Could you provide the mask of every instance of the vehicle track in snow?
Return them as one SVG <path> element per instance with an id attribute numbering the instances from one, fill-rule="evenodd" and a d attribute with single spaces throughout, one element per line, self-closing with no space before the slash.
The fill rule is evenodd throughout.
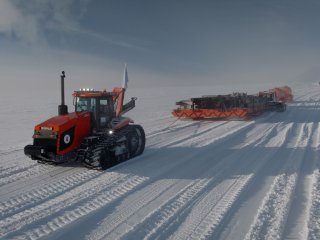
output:
<path id="1" fill-rule="evenodd" d="M 222 159 L 224 160 L 221 160 L 220 164 L 215 168 L 215 166 L 212 168 L 218 171 L 222 171 L 223 172 L 222 170 L 224 169 L 224 170 L 226 169 L 220 166 L 227 165 L 229 166 L 229 164 L 226 164 L 226 159 Z M 235 155 L 237 155 L 237 153 L 233 153 L 235 154 L 231 154 L 229 155 L 234 155 L 230 158 L 233 159 L 233 161 L 236 161 Z M 105 235 L 100 238 L 111 237 L 112 239 L 112 236 L 107 235 L 105 236 Z M 104 224 L 101 228 L 101 229 L 105 229 L 107 228 Z M 120 234 L 120 232 L 124 232 L 123 230 L 121 231 L 118 230 L 117 232 L 116 230 L 117 234 Z M 140 213 L 134 213 L 137 214 L 140 216 L 143 215 Z M 94 231 L 96 232 L 100 232 L 103 230 L 97 230 L 99 231 Z M 165 194 L 165 196 L 170 196 L 172 195 Z M 118 228 L 120 229 L 124 227 L 122 226 L 120 227 Z M 198 185 L 195 183 L 191 184 L 194 185 Z M 204 166 L 206 166 L 206 164 L 201 164 Z M 210 176 L 214 175 L 212 174 L 210 175 L 208 176 Z M 109 221 L 111 219 L 108 219 L 108 223 Z M 117 215 L 114 217 L 117 218 Z M 93 238 L 96 239 L 100 239 L 98 238 Z M 177 175 L 179 176 L 178 172 Z M 187 171 L 186 174 L 188 174 Z M 136 235 L 135 232 L 134 235 Z M 198 180 L 201 181 L 203 180 Z M 209 181 L 211 181 L 210 179 Z M 133 200 L 132 202 L 134 202 Z"/>
<path id="2" fill-rule="evenodd" d="M 258 213 L 245 239 L 257 239 L 261 238 L 274 239 L 281 239 L 289 211 L 290 211 L 290 206 L 292 199 L 292 195 L 296 187 L 298 176 L 305 152 L 295 150 L 298 148 L 305 148 L 310 140 L 312 132 L 312 124 L 308 124 L 302 123 L 297 128 L 296 139 L 292 141 L 293 147 L 289 142 L 288 147 L 293 149 L 280 172 L 280 174 L 276 176 L 270 189 L 263 201 L 258 211 Z"/>
<path id="3" fill-rule="evenodd" d="M 195 181 L 176 195 L 166 201 L 150 216 L 141 223 L 140 226 L 136 226 L 133 233 L 129 232 L 127 237 L 129 240 L 131 235 L 137 236 L 141 239 L 153 239 L 166 236 L 166 237 L 170 237 L 172 225 L 180 224 L 178 219 L 191 212 L 191 208 L 195 206 L 197 202 L 202 200 L 208 190 L 213 188 L 217 191 L 223 189 L 227 184 L 222 187 L 217 187 L 220 178 L 228 171 L 230 171 L 230 165 L 235 163 L 235 158 L 229 160 L 226 158 L 221 161 L 211 169 L 207 170 L 206 174 L 202 178 Z M 193 238 L 198 239 L 199 235 Z M 221 197 L 221 193 L 214 192 L 220 195 Z M 229 191 L 230 187 L 225 190 Z M 176 238 L 177 236 L 172 237 Z M 240 180 L 238 179 L 234 181 Z"/>
<path id="4" fill-rule="evenodd" d="M 263 166 L 267 164 L 269 157 L 276 153 L 272 151 L 262 151 L 259 153 L 252 154 L 250 150 L 249 150 L 242 155 L 240 155 L 238 160 L 242 160 L 248 157 L 248 160 L 242 162 L 241 166 L 233 170 L 237 172 L 233 178 L 225 180 L 202 197 L 204 198 L 192 205 L 192 210 L 185 218 L 185 220 L 177 230 L 170 238 L 173 239 L 203 239 L 210 238 L 219 226 L 225 216 L 233 205 L 237 206 L 239 195 L 247 186 L 255 175 L 259 173 Z M 261 153 L 263 157 L 259 159 Z M 168 232 L 171 232 L 170 227 Z M 176 226 L 172 227 L 173 230 Z"/>
<path id="5" fill-rule="evenodd" d="M 308 221 L 308 229 L 309 229 L 308 233 L 308 237 L 307 239 L 311 240 L 315 240 L 320 239 L 320 217 L 319 219 L 320 213 L 320 166 L 319 161 L 315 168 L 317 168 L 312 175 L 311 186 L 311 199 L 310 213 Z M 319 154 L 317 154 L 317 157 L 319 157 Z"/>
<path id="6" fill-rule="evenodd" d="M 288 135 L 291 131 L 292 125 L 281 123 L 274 128 L 276 133 L 272 130 L 266 138 L 263 137 L 264 140 L 269 139 L 268 141 L 262 141 L 258 139 L 257 142 L 248 147 L 252 149 L 252 151 L 256 151 L 260 152 L 260 156 L 256 157 L 256 161 L 262 161 L 263 166 L 258 168 L 257 171 L 251 171 L 253 175 L 248 183 L 239 194 L 237 198 L 223 216 L 218 225 L 214 227 L 214 231 L 210 231 L 207 237 L 209 239 L 244 239 L 244 235 L 250 226 L 250 222 L 254 217 L 254 210 L 256 206 L 259 206 L 259 201 L 255 201 L 257 195 L 261 197 L 260 191 L 264 192 L 266 187 L 270 181 L 269 178 L 273 178 L 272 174 L 276 174 L 284 163 L 280 160 L 285 156 L 281 150 L 282 145 L 289 141 L 288 139 Z M 280 139 L 276 140 L 276 145 L 274 145 L 275 135 L 279 136 Z"/>
<path id="7" fill-rule="evenodd" d="M 196 181 L 189 186 L 188 186 L 187 190 L 185 194 L 190 195 L 189 190 L 189 189 L 193 189 L 192 186 L 196 186 L 196 187 L 200 193 L 202 192 L 204 187 L 210 182 L 214 185 L 216 184 L 216 180 L 218 181 L 219 179 L 218 176 L 223 176 L 223 172 L 227 170 L 230 165 L 232 165 L 227 162 L 234 161 L 232 162 L 236 161 L 235 155 L 237 155 L 237 153 L 232 153 L 234 154 L 229 154 L 229 156 L 225 158 L 220 160 L 216 167 L 216 165 L 211 166 L 211 170 L 210 174 L 205 175 L 205 180 L 200 179 Z M 117 227 L 118 230 L 115 231 L 117 236 L 121 236 L 121 233 L 125 233 L 125 229 L 130 228 L 128 229 L 133 228 L 134 222 L 132 219 L 130 226 L 126 223 Z M 114 233 L 110 235 L 108 235 L 108 233 L 103 234 L 105 235 L 99 236 L 99 234 L 94 234 L 90 238 L 96 239 L 100 239 L 111 238 L 115 237 Z M 174 194 L 174 195 L 162 193 L 164 199 L 166 199 L 165 203 L 169 200 L 173 198 L 181 199 L 182 198 L 178 195 Z M 104 225 L 103 223 L 100 230 L 94 231 L 99 233 L 103 232 L 103 229 L 110 229 L 110 221 L 109 217 Z M 136 212 L 135 213 L 134 215 L 139 215 L 141 219 L 142 217 L 143 219 L 143 214 L 144 210 Z M 208 165 L 206 164 L 201 164 L 202 162 L 201 163 L 200 161 L 200 166 L 205 167 Z M 190 191 L 192 192 L 191 196 L 196 195 L 197 195 L 194 191 Z M 118 221 L 118 214 L 115 214 L 115 217 Z M 159 196 L 156 200 L 162 202 L 158 199 L 162 199 Z M 135 202 L 135 199 L 131 199 L 130 203 L 131 202 Z M 133 234 L 133 235 L 137 236 L 136 230 Z M 140 232 L 139 238 L 143 237 Z M 179 176 L 179 172 L 177 172 L 177 176 Z M 199 188 L 202 184 L 203 188 Z M 128 214 L 124 214 L 124 216 L 128 216 Z M 144 230 L 144 226 L 140 228 Z M 211 176 L 216 176 L 218 179 L 215 179 L 217 178 Z M 189 174 L 187 171 L 185 174 Z M 188 202 L 188 205 L 190 205 L 190 202 Z M 163 231 L 160 232 L 163 234 Z M 181 205 L 184 206 L 184 204 Z M 132 210 L 132 208 L 129 209 Z"/>
<path id="8" fill-rule="evenodd" d="M 10 181 L 5 185 L 2 186 L 0 190 L 1 195 L 0 196 L 0 201 L 2 202 L 23 192 L 24 193 L 31 190 L 36 188 L 40 188 L 48 183 L 53 183 L 59 180 L 60 177 L 69 176 L 76 172 L 83 171 L 83 168 L 73 167 L 76 165 L 70 165 L 62 167 L 63 166 L 53 166 L 34 163 L 36 164 L 28 171 L 24 175 L 23 171 L 16 174 L 17 179 L 11 178 L 13 177 L 8 177 Z"/>
<path id="9" fill-rule="evenodd" d="M 39 188 L 37 187 L 31 190 L 14 197 L 0 203 L 0 217 L 5 218 L 15 214 L 33 206 L 40 204 L 48 200 L 66 192 L 88 181 L 101 174 L 102 173 L 96 172 L 93 174 L 89 171 L 76 171 L 76 172 L 69 174 L 65 177 L 62 177 L 55 181 L 47 183 Z"/>
<path id="10" fill-rule="evenodd" d="M 68 212 L 68 209 L 76 207 L 78 211 L 74 211 L 73 213 L 76 218 L 83 216 L 87 209 L 92 209 L 93 202 L 96 203 L 100 200 L 106 201 L 110 198 L 112 199 L 127 192 L 145 180 L 143 177 L 126 175 L 124 179 L 117 175 L 119 174 L 113 174 L 113 178 L 108 175 L 103 175 L 91 181 L 89 181 L 61 195 L 22 211 L 11 216 L 0 220 L 0 230 L 1 237 L 9 237 L 15 232 L 19 232 L 24 229 L 24 227 L 28 226 L 28 228 L 42 221 L 52 214 L 54 215 L 62 212 Z M 77 206 L 84 203 L 86 203 L 83 208 Z M 97 202 L 94 202 L 94 198 L 98 199 Z M 54 223 L 59 225 L 59 220 Z M 60 225 L 64 223 L 62 218 Z M 66 219 L 69 218 L 67 214 Z"/>

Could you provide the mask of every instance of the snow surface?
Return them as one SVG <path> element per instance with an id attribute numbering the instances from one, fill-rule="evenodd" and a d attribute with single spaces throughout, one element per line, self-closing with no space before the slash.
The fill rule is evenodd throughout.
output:
<path id="1" fill-rule="evenodd" d="M 145 128 L 147 139 L 146 149 L 143 155 L 114 167 L 104 172 L 87 169 L 78 164 L 71 164 L 55 166 L 38 164 L 23 155 L 23 146 L 31 141 L 33 126 L 57 112 L 57 100 L 54 95 L 40 93 L 31 99 L 25 99 L 21 102 L 13 101 L 9 97 L 1 103 L 0 152 L 0 239 L 202 239 L 320 239 L 320 162 L 319 158 L 320 138 L 320 86 L 315 84 L 305 85 L 292 85 L 296 101 L 283 113 L 268 113 L 249 121 L 183 121 L 174 119 L 170 114 L 177 100 L 208 94 L 225 93 L 232 91 L 206 88 L 134 89 L 129 91 L 127 97 L 138 96 L 137 107 L 129 115 Z M 251 93 L 263 88 L 256 86 Z"/>

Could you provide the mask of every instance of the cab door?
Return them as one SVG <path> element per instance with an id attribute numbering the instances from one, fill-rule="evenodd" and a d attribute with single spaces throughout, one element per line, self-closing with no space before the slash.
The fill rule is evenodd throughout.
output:
<path id="1" fill-rule="evenodd" d="M 113 107 L 112 98 L 100 98 L 102 99 L 98 99 L 98 111 L 97 115 L 98 119 L 97 120 L 98 128 L 108 128 L 111 120 L 114 116 L 114 111 Z"/>

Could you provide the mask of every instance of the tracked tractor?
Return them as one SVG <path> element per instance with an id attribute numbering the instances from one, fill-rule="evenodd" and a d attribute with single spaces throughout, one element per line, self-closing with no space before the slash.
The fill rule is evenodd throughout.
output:
<path id="1" fill-rule="evenodd" d="M 73 92 L 75 112 L 68 113 L 68 108 L 65 104 L 64 97 L 64 85 L 65 73 L 62 71 L 61 80 L 61 105 L 58 106 L 58 116 L 53 117 L 42 123 L 34 127 L 33 144 L 25 146 L 24 153 L 32 159 L 42 163 L 51 163 L 56 164 L 73 161 L 77 161 L 82 163 L 89 168 L 100 169 L 104 170 L 118 163 L 137 156 L 143 153 L 145 146 L 145 134 L 143 128 L 139 125 L 134 124 L 132 119 L 123 116 L 123 114 L 134 108 L 135 104 L 136 98 L 132 98 L 128 103 L 123 104 L 125 91 L 126 91 L 127 73 L 125 68 L 124 82 L 123 86 L 114 88 L 111 92 L 105 91 L 96 91 L 92 89 L 82 89 Z"/>

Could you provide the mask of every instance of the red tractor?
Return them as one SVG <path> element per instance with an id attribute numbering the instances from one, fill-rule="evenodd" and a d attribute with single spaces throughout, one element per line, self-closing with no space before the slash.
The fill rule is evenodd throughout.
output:
<path id="1" fill-rule="evenodd" d="M 62 102 L 58 109 L 58 115 L 34 127 L 33 145 L 27 145 L 24 149 L 24 153 L 32 159 L 39 162 L 60 163 L 74 161 L 78 161 L 91 168 L 103 170 L 116 164 L 142 154 L 145 147 L 145 134 L 143 128 L 139 125 L 135 125 L 131 119 L 123 116 L 122 115 L 135 107 L 135 102 L 136 98 L 132 98 L 129 102 L 123 105 L 126 86 L 126 81 L 123 87 L 114 88 L 112 92 L 102 91 L 95 91 L 92 89 L 82 89 L 73 93 L 74 100 L 75 112 L 68 113 L 68 108 L 64 103 L 64 83 L 65 73 L 62 71 L 61 80 L 61 94 Z M 127 81 L 127 74 L 125 69 L 125 80 Z"/>

